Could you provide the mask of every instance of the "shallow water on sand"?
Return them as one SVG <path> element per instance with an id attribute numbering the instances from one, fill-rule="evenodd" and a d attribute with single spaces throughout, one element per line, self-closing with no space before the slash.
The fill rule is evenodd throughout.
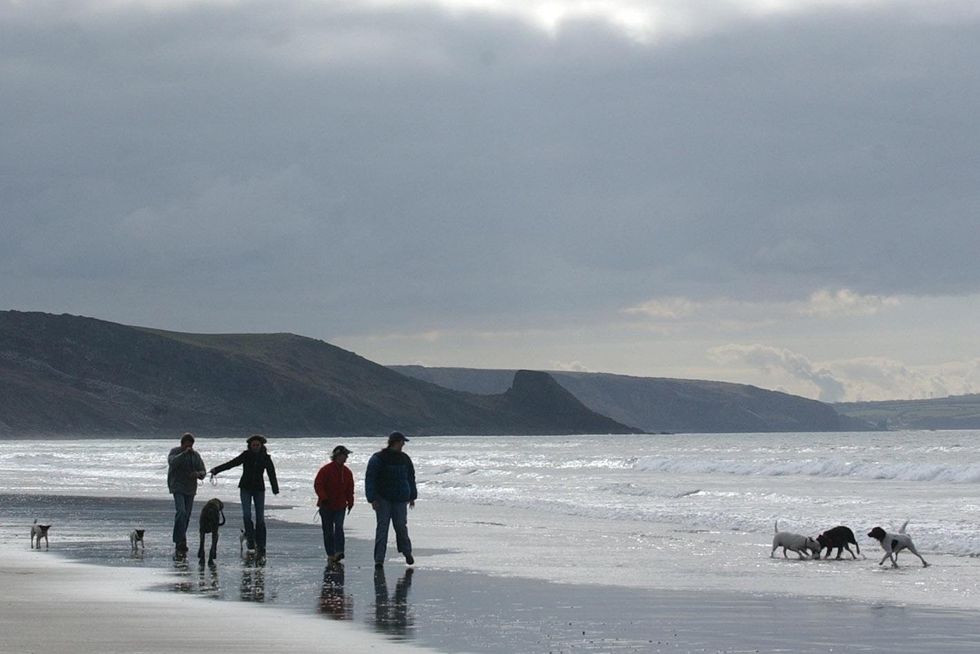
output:
<path id="1" fill-rule="evenodd" d="M 318 525 L 269 521 L 269 556 L 264 565 L 239 557 L 237 506 L 226 505 L 228 522 L 219 539 L 219 557 L 215 566 L 199 565 L 192 555 L 190 561 L 173 562 L 169 536 L 173 513 L 167 500 L 21 495 L 0 495 L 0 540 L 25 545 L 31 516 L 42 512 L 52 523 L 52 552 L 106 567 L 125 565 L 167 569 L 171 580 L 155 589 L 221 600 L 263 603 L 354 624 L 397 641 L 411 641 L 447 652 L 718 652 L 751 651 L 774 652 L 888 651 L 895 652 L 973 652 L 980 646 L 980 615 L 970 612 L 921 609 L 885 603 L 869 605 L 737 593 L 660 591 L 593 585 L 559 584 L 426 567 L 452 552 L 420 548 L 415 571 L 394 558 L 379 572 L 371 563 L 369 542 L 350 538 L 351 559 L 340 566 L 325 565 Z M 146 529 L 147 549 L 133 554 L 127 535 L 136 522 Z"/>

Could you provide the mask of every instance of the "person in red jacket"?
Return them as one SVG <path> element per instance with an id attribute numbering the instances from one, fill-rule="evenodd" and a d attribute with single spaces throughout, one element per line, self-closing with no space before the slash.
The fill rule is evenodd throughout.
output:
<path id="1" fill-rule="evenodd" d="M 329 562 L 336 563 L 344 559 L 344 547 L 345 543 L 344 528 L 345 510 L 349 515 L 354 503 L 354 482 L 352 473 L 345 464 L 351 451 L 340 444 L 332 450 L 331 462 L 321 467 L 315 478 L 314 489 L 317 495 L 325 551 Z"/>

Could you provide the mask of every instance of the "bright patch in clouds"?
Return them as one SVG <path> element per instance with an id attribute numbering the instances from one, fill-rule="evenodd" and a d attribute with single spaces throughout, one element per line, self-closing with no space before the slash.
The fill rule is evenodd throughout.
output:
<path id="1" fill-rule="evenodd" d="M 624 310 L 627 315 L 639 315 L 657 319 L 675 320 L 693 315 L 701 308 L 701 304 L 685 298 L 677 297 L 671 297 L 652 300 Z"/>
<path id="2" fill-rule="evenodd" d="M 402 12 L 414 8 L 435 8 L 453 14 L 495 15 L 520 20 L 554 36 L 571 23 L 590 21 L 604 23 L 638 41 L 648 41 L 659 36 L 682 36 L 710 31 L 736 20 L 797 13 L 815 9 L 865 7 L 879 4 L 873 0 L 349 0 L 345 4 L 347 9 L 384 10 L 394 9 Z M 85 4 L 97 11 L 118 7 L 133 6 L 147 7 L 157 11 L 175 10 L 196 6 L 234 7 L 248 4 L 240 0 L 90 0 Z M 927 5 L 923 0 L 906 0 L 900 4 L 913 7 Z M 335 3 L 322 2 L 326 7 Z"/>
<path id="3" fill-rule="evenodd" d="M 806 301 L 776 302 L 751 302 L 720 298 L 704 301 L 697 301 L 682 297 L 656 298 L 622 310 L 627 315 L 648 318 L 654 321 L 676 322 L 681 321 L 709 323 L 738 329 L 748 325 L 809 318 L 827 319 L 851 316 L 871 316 L 901 303 L 897 296 L 862 295 L 848 289 L 826 290 L 815 291 Z"/>
<path id="4" fill-rule="evenodd" d="M 801 314 L 810 316 L 825 317 L 844 315 L 873 315 L 885 308 L 897 306 L 900 302 L 897 297 L 870 295 L 861 295 L 847 289 L 841 289 L 835 292 L 825 290 L 817 291 L 810 296 L 808 303 L 799 310 Z"/>

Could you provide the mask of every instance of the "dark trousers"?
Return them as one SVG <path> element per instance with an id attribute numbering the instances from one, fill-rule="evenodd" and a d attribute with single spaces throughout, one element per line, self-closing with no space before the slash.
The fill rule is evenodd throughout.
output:
<path id="1" fill-rule="evenodd" d="M 264 490 L 258 491 L 252 491 L 240 488 L 240 498 L 243 515 L 243 524 L 249 549 L 257 548 L 264 551 L 266 547 L 266 528 L 264 520 Z M 252 518 L 252 507 L 254 501 L 255 519 L 254 525 Z"/>
<path id="2" fill-rule="evenodd" d="M 186 548 L 186 532 L 189 524 L 195 496 L 177 492 L 173 493 L 175 505 L 175 517 L 173 531 L 173 543 L 176 545 L 182 545 Z"/>
<path id="3" fill-rule="evenodd" d="M 319 511 L 323 536 L 323 540 L 325 551 L 328 556 L 332 556 L 345 551 L 345 538 L 344 529 L 345 509 L 333 510 L 324 507 L 320 507 Z"/>

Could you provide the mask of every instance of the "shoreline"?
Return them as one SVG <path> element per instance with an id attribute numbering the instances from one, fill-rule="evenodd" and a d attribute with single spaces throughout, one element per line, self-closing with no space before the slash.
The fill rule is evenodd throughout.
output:
<path id="1" fill-rule="evenodd" d="M 455 652 L 657 652 L 788 651 L 818 653 L 856 645 L 875 652 L 977 651 L 980 640 L 980 612 L 885 603 L 714 591 L 640 589 L 552 582 L 440 568 L 441 551 L 419 549 L 414 573 L 392 557 L 379 578 L 371 565 L 360 561 L 368 542 L 352 536 L 345 573 L 337 577 L 324 562 L 316 538 L 319 526 L 270 521 L 270 563 L 260 568 L 240 560 L 226 531 L 217 567 L 174 566 L 161 539 L 161 523 L 173 510 L 165 500 L 49 497 L 51 505 L 90 522 L 83 531 L 69 532 L 67 523 L 52 533 L 52 551 L 30 552 L 22 524 L 30 524 L 25 511 L 11 512 L 16 496 L 7 496 L 0 514 L 0 584 L 17 590 L 0 603 L 0 651 L 121 651 L 168 652 L 181 645 L 231 652 L 258 645 L 277 651 L 323 651 L 323 642 L 338 643 L 336 651 Z M 146 558 L 131 559 L 120 529 L 132 511 L 139 511 L 155 529 Z M 908 575 L 895 575 L 894 583 L 914 583 Z"/>

